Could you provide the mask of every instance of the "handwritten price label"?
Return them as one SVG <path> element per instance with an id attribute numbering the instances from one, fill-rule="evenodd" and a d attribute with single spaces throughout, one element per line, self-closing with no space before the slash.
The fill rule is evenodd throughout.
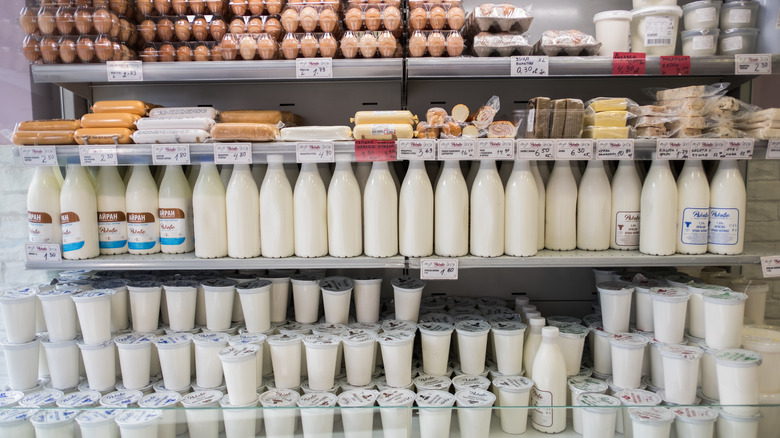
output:
<path id="1" fill-rule="evenodd" d="M 556 140 L 556 159 L 561 160 L 590 160 L 593 152 L 593 140 Z"/>
<path id="2" fill-rule="evenodd" d="M 554 160 L 555 150 L 555 143 L 551 140 L 519 139 L 517 143 L 516 159 L 523 160 Z"/>
<path id="3" fill-rule="evenodd" d="M 691 61 L 690 56 L 660 56 L 660 74 L 663 76 L 687 76 L 691 74 Z"/>
<path id="4" fill-rule="evenodd" d="M 296 79 L 315 78 L 333 78 L 332 62 L 332 58 L 306 59 L 298 58 L 300 59 L 296 59 Z"/>
<path id="5" fill-rule="evenodd" d="M 357 162 L 393 161 L 396 161 L 397 154 L 396 151 L 396 141 L 371 140 L 355 140 L 355 154 Z"/>
<path id="6" fill-rule="evenodd" d="M 735 75 L 747 75 L 772 74 L 772 54 L 737 54 L 735 57 Z"/>
<path id="7" fill-rule="evenodd" d="M 476 140 L 458 139 L 440 139 L 438 145 L 438 160 L 472 160 L 475 156 L 476 144 Z"/>
<path id="8" fill-rule="evenodd" d="M 107 79 L 108 82 L 138 82 L 143 81 L 143 72 L 142 61 L 106 61 Z"/>
<path id="9" fill-rule="evenodd" d="M 645 75 L 646 69 L 646 53 L 613 52 L 613 75 Z"/>
<path id="10" fill-rule="evenodd" d="M 25 246 L 26 260 L 29 262 L 57 263 L 62 262 L 60 244 L 30 243 L 26 243 Z"/>
<path id="11" fill-rule="evenodd" d="M 509 160 L 514 159 L 515 145 L 513 139 L 481 139 L 477 141 L 477 158 L 482 159 Z"/>
<path id="12" fill-rule="evenodd" d="M 153 165 L 186 165 L 190 164 L 190 147 L 186 144 L 157 144 L 152 145 L 153 159 Z"/>
<path id="13" fill-rule="evenodd" d="M 754 146 L 754 139 L 724 139 L 725 147 L 723 155 L 723 159 L 748 159 L 752 158 Z"/>
<path id="14" fill-rule="evenodd" d="M 334 144 L 331 142 L 300 142 L 296 144 L 296 161 L 299 163 L 329 163 L 335 161 Z"/>
<path id="15" fill-rule="evenodd" d="M 780 139 L 772 139 L 768 141 L 766 154 L 765 159 L 780 159 Z"/>
<path id="16" fill-rule="evenodd" d="M 399 139 L 397 142 L 397 160 L 407 160 L 411 161 L 418 160 L 425 160 L 432 161 L 436 159 L 436 140 L 432 139 Z"/>
<path id="17" fill-rule="evenodd" d="M 705 160 L 710 159 L 719 159 L 723 156 L 725 148 L 725 142 L 722 140 L 698 139 L 693 139 L 691 143 L 689 155 L 689 159 L 701 159 Z"/>
<path id="18" fill-rule="evenodd" d="M 100 146 L 79 146 L 80 161 L 82 166 L 117 166 L 117 160 L 116 145 L 102 145 Z"/>
<path id="19" fill-rule="evenodd" d="M 515 77 L 542 76 L 549 76 L 549 58 L 546 56 L 511 56 L 511 67 L 510 76 Z"/>
<path id="20" fill-rule="evenodd" d="M 596 145 L 596 158 L 599 160 L 632 160 L 634 156 L 635 141 L 632 139 L 614 139 L 612 140 L 597 140 Z"/>
<path id="21" fill-rule="evenodd" d="M 215 164 L 252 164 L 252 147 L 251 143 L 214 143 L 214 160 Z"/>
<path id="22" fill-rule="evenodd" d="M 19 150 L 23 165 L 34 166 L 54 166 L 58 165 L 56 152 L 56 148 L 53 146 L 22 146 Z"/>
<path id="23" fill-rule="evenodd" d="M 776 277 L 780 277 L 780 255 L 774 256 L 765 256 L 760 258 L 763 273 L 763 277 L 767 278 Z"/>
<path id="24" fill-rule="evenodd" d="M 656 158 L 662 160 L 679 160 L 688 158 L 691 145 L 689 140 L 665 139 L 660 139 L 657 141 L 656 152 Z"/>
<path id="25" fill-rule="evenodd" d="M 458 280 L 458 259 L 422 259 L 420 263 L 420 278 L 424 280 Z"/>

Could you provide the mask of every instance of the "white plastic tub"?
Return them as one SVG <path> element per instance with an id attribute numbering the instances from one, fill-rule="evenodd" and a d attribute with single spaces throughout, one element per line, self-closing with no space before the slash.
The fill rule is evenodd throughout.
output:
<path id="1" fill-rule="evenodd" d="M 593 20 L 596 32 L 596 40 L 603 43 L 598 53 L 599 56 L 613 56 L 613 52 L 628 52 L 631 20 L 631 11 L 619 10 L 602 11 L 594 15 Z"/>
<path id="2" fill-rule="evenodd" d="M 756 26 L 760 4 L 758 1 L 748 0 L 739 0 L 735 1 L 727 1 L 720 10 L 720 25 L 722 29 L 745 28 L 754 28 Z"/>
<path id="3" fill-rule="evenodd" d="M 759 29 L 755 28 L 733 28 L 720 31 L 718 49 L 718 54 L 723 55 L 728 55 L 752 53 L 755 51 L 756 44 L 758 37 Z"/>
<path id="4" fill-rule="evenodd" d="M 632 10 L 631 37 L 631 51 L 636 52 L 643 52 L 651 56 L 665 56 L 674 55 L 677 41 L 678 29 L 678 23 L 683 14 L 682 9 L 678 6 L 653 6 L 644 8 Z"/>
<path id="5" fill-rule="evenodd" d="M 719 29 L 692 29 L 681 32 L 682 46 L 682 54 L 688 56 L 712 56 L 716 54 L 718 47 L 718 37 L 720 33 Z"/>
<path id="6" fill-rule="evenodd" d="M 684 17 L 684 27 L 686 30 L 697 29 L 717 29 L 719 24 L 721 7 L 723 4 L 723 0 L 701 0 L 689 3 L 682 6 Z"/>
<path id="7" fill-rule="evenodd" d="M 780 356 L 780 327 L 765 325 L 756 325 L 754 326 L 747 326 L 743 329 L 742 336 L 742 343 L 743 347 L 749 350 L 756 351 L 762 355 L 762 362 L 759 368 L 759 379 L 761 383 L 761 393 L 772 394 L 780 393 Z"/>

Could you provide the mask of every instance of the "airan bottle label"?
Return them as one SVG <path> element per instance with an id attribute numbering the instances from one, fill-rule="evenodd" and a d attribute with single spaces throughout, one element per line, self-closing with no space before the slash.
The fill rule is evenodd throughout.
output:
<path id="1" fill-rule="evenodd" d="M 157 231 L 155 227 L 155 219 L 153 214 L 148 212 L 127 212 L 128 242 L 128 248 L 131 250 L 146 250 L 154 248 L 157 242 Z"/>
<path id="2" fill-rule="evenodd" d="M 63 252 L 75 251 L 84 247 L 85 243 L 83 235 L 82 226 L 79 216 L 74 212 L 63 212 L 61 215 L 61 220 Z"/>
<path id="3" fill-rule="evenodd" d="M 178 208 L 159 208 L 160 234 L 160 239 L 161 245 L 167 245 L 174 246 L 184 244 L 186 239 L 187 231 L 187 225 L 184 211 Z"/>
<path id="4" fill-rule="evenodd" d="M 110 249 L 123 248 L 127 243 L 127 222 L 125 213 L 121 211 L 110 211 L 106 212 L 98 212 L 99 247 L 102 249 Z"/>
<path id="5" fill-rule="evenodd" d="M 52 242 L 53 236 L 53 220 L 50 214 L 45 212 L 27 211 L 28 219 L 28 238 L 29 242 L 38 243 L 45 243 Z"/>

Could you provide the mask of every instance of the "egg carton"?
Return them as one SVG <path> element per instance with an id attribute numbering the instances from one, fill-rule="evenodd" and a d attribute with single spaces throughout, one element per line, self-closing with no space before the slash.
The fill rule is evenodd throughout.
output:
<path id="1" fill-rule="evenodd" d="M 501 32 L 524 33 L 528 30 L 533 20 L 533 16 L 531 15 L 530 8 L 517 6 L 508 4 L 498 4 L 486 3 L 478 6 L 469 14 L 468 20 L 469 26 L 477 32 Z"/>
<path id="2" fill-rule="evenodd" d="M 594 37 L 577 30 L 566 30 L 562 31 L 552 30 L 548 30 L 543 33 L 541 38 L 534 46 L 534 52 L 539 55 L 554 56 L 596 56 L 602 44 L 596 41 Z"/>
<path id="3" fill-rule="evenodd" d="M 385 58 L 402 57 L 403 53 L 403 47 L 398 39 L 388 31 L 380 32 L 363 31 L 359 32 L 346 31 L 340 40 L 340 45 L 341 55 L 345 58 L 370 58 L 381 57 Z"/>
<path id="4" fill-rule="evenodd" d="M 357 5 L 352 5 L 346 10 L 344 21 L 346 28 L 352 31 L 362 31 L 360 30 L 374 31 L 387 30 L 391 32 L 397 37 L 401 35 L 403 27 L 403 15 L 400 9 L 394 5 L 384 4 L 361 4 Z"/>
<path id="5" fill-rule="evenodd" d="M 221 57 L 225 60 L 256 60 L 254 59 L 268 60 L 277 59 L 279 54 L 279 44 L 276 39 L 271 35 L 266 33 L 258 34 L 229 34 L 224 37 L 221 43 Z"/>
<path id="6" fill-rule="evenodd" d="M 492 34 L 487 32 L 483 32 L 473 36 L 472 48 L 472 52 L 475 56 L 482 57 L 488 57 L 495 54 L 498 56 L 525 56 L 530 55 L 533 51 L 533 46 L 529 44 L 527 38 L 523 35 L 507 33 Z"/>
<path id="7" fill-rule="evenodd" d="M 286 33 L 308 33 L 319 31 L 326 33 L 334 33 L 339 29 L 340 19 L 338 12 L 332 8 L 330 4 L 312 4 L 290 3 L 282 13 L 280 19 L 282 27 Z"/>
<path id="8" fill-rule="evenodd" d="M 435 2 L 437 1 L 431 2 L 431 0 L 409 0 L 408 3 L 410 10 L 419 7 L 424 7 L 427 5 L 441 5 L 447 8 L 455 6 L 462 7 L 462 0 L 446 0 Z"/>
<path id="9" fill-rule="evenodd" d="M 450 57 L 462 56 L 465 48 L 465 44 L 463 36 L 457 30 L 447 31 L 440 31 L 436 30 L 430 31 L 421 31 L 417 30 L 409 37 L 407 45 L 409 57 L 420 57 L 424 56 L 439 57 L 445 56 Z"/>
<path id="10" fill-rule="evenodd" d="M 153 17 L 145 16 L 137 28 L 143 43 L 152 42 L 172 42 L 205 41 L 211 40 L 218 41 L 227 33 L 228 25 L 222 17 L 216 16 L 183 16 L 175 17 L 169 16 Z"/>
<path id="11" fill-rule="evenodd" d="M 98 35 L 105 34 L 113 38 L 117 38 L 124 42 L 134 44 L 136 29 L 134 21 L 118 15 L 107 8 L 79 7 L 70 7 L 42 6 L 38 8 L 25 8 L 20 12 L 19 24 L 25 35 L 48 35 L 52 36 L 79 35 Z"/>
<path id="12" fill-rule="evenodd" d="M 371 1 L 365 0 L 347 0 L 347 8 L 353 7 L 361 5 L 365 5 L 367 4 L 373 6 L 390 5 L 400 9 L 402 8 L 402 4 L 401 0 L 369 0 Z"/>
<path id="13" fill-rule="evenodd" d="M 224 15 L 228 13 L 228 0 L 135 0 L 138 9 L 140 14 L 149 16 L 154 15 Z"/>
<path id="14" fill-rule="evenodd" d="M 135 52 L 122 43 L 105 35 L 95 36 L 39 36 L 27 36 L 22 43 L 22 53 L 30 63 L 39 63 L 54 64 L 63 63 L 67 64 L 74 63 L 99 63 L 117 60 L 131 60 L 136 58 Z"/>
<path id="15" fill-rule="evenodd" d="M 280 46 L 280 54 L 282 59 L 310 58 L 323 57 L 334 58 L 338 52 L 338 41 L 331 33 L 311 33 L 299 34 L 287 34 L 282 40 Z"/>
<path id="16" fill-rule="evenodd" d="M 175 62 L 206 61 L 221 60 L 221 48 L 219 44 L 213 41 L 204 41 L 202 42 L 166 42 L 148 43 L 141 52 L 139 56 L 140 60 L 146 62 Z"/>
<path id="17" fill-rule="evenodd" d="M 275 40 L 279 41 L 283 34 L 283 30 L 279 16 L 246 16 L 242 17 L 234 17 L 230 22 L 228 28 L 228 34 L 243 34 L 247 33 L 254 34 L 259 34 L 263 33 L 271 35 Z"/>
<path id="18" fill-rule="evenodd" d="M 461 30 L 466 22 L 466 13 L 462 7 L 454 5 L 425 3 L 421 6 L 410 8 L 407 21 L 409 33 L 419 30 Z"/>
<path id="19" fill-rule="evenodd" d="M 286 3 L 286 0 L 231 0 L 229 3 L 229 8 L 232 13 L 237 16 L 254 15 L 277 15 L 281 13 Z"/>

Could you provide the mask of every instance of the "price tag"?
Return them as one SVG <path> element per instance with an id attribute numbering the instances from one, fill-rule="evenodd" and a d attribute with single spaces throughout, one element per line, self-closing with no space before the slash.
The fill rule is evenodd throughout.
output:
<path id="1" fill-rule="evenodd" d="M 332 62 L 332 58 L 319 58 L 315 59 L 305 58 L 296 59 L 296 79 L 317 78 L 333 78 Z"/>
<path id="2" fill-rule="evenodd" d="M 666 139 L 657 139 L 656 154 L 656 158 L 663 160 L 678 160 L 687 159 L 689 155 L 690 145 L 690 140 Z"/>
<path id="3" fill-rule="evenodd" d="M 511 67 L 510 76 L 515 77 L 542 76 L 549 76 L 549 58 L 546 56 L 511 56 Z"/>
<path id="4" fill-rule="evenodd" d="M 780 159 L 780 139 L 772 139 L 768 140 L 767 149 L 765 159 Z"/>
<path id="5" fill-rule="evenodd" d="M 613 52 L 613 68 L 612 75 L 645 75 L 646 69 L 646 53 Z"/>
<path id="6" fill-rule="evenodd" d="M 391 140 L 390 141 L 380 140 L 355 140 L 355 154 L 357 163 L 358 162 L 391 161 L 396 161 L 397 157 L 396 148 L 396 142 Z"/>
<path id="7" fill-rule="evenodd" d="M 327 163 L 335 161 L 334 144 L 331 142 L 300 142 L 296 144 L 296 161 L 299 163 Z"/>
<path id="8" fill-rule="evenodd" d="M 34 243 L 25 243 L 26 260 L 29 262 L 34 262 L 57 263 L 62 262 L 60 244 Z"/>
<path id="9" fill-rule="evenodd" d="M 737 54 L 735 57 L 735 75 L 747 75 L 772 74 L 772 54 Z"/>
<path id="10" fill-rule="evenodd" d="M 442 139 L 438 141 L 438 160 L 470 160 L 475 157 L 476 141 L 467 139 Z"/>
<path id="11" fill-rule="evenodd" d="M 691 72 L 691 61 L 690 56 L 660 56 L 660 72 L 661 76 L 688 76 Z"/>
<path id="12" fill-rule="evenodd" d="M 56 148 L 53 146 L 22 146 L 19 150 L 23 165 L 34 166 L 57 166 L 58 164 L 56 152 Z"/>
<path id="13" fill-rule="evenodd" d="M 106 61 L 107 78 L 108 82 L 120 82 L 143 81 L 143 74 L 142 61 Z"/>
<path id="14" fill-rule="evenodd" d="M 188 144 L 154 144 L 152 147 L 154 165 L 186 165 L 190 164 L 190 148 Z"/>
<path id="15" fill-rule="evenodd" d="M 767 278 L 774 277 L 780 277 L 780 256 L 765 256 L 760 258 L 763 273 L 763 277 Z"/>
<path id="16" fill-rule="evenodd" d="M 550 140 L 532 139 L 519 139 L 517 143 L 516 159 L 523 160 L 554 160 L 555 150 L 555 146 L 554 141 Z"/>
<path id="17" fill-rule="evenodd" d="M 99 146 L 79 146 L 80 161 L 82 166 L 117 166 L 117 160 L 116 145 L 101 145 Z"/>
<path id="18" fill-rule="evenodd" d="M 396 141 L 397 147 L 397 160 L 407 160 L 411 161 L 416 160 L 426 160 L 431 161 L 436 160 L 436 140 L 432 139 L 400 139 Z"/>
<path id="19" fill-rule="evenodd" d="M 556 140 L 556 159 L 561 160 L 590 160 L 593 152 L 593 140 Z"/>
<path id="20" fill-rule="evenodd" d="M 705 160 L 710 159 L 718 159 L 722 158 L 725 148 L 725 143 L 723 140 L 701 139 L 693 139 L 690 144 L 689 159 L 701 159 Z"/>
<path id="21" fill-rule="evenodd" d="M 421 259 L 420 266 L 420 278 L 424 280 L 458 280 L 458 259 Z"/>
<path id="22" fill-rule="evenodd" d="M 251 143 L 214 143 L 214 160 L 215 164 L 252 164 L 252 147 Z"/>
<path id="23" fill-rule="evenodd" d="M 609 140 L 596 140 L 596 158 L 599 160 L 632 160 L 634 156 L 635 141 L 632 139 L 613 139 Z"/>
<path id="24" fill-rule="evenodd" d="M 515 143 L 513 139 L 481 139 L 477 141 L 477 158 L 482 159 L 509 160 L 514 159 Z"/>
<path id="25" fill-rule="evenodd" d="M 748 159 L 752 158 L 754 146 L 754 139 L 724 139 L 725 147 L 723 155 L 723 158 L 728 159 Z"/>

